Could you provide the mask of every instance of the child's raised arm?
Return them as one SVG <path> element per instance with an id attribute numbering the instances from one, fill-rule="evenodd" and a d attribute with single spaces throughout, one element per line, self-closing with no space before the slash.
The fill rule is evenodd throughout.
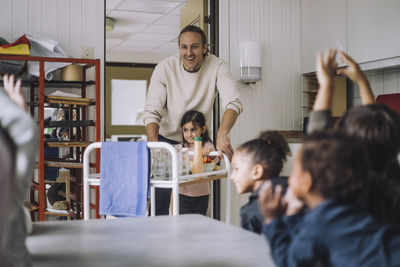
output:
<path id="1" fill-rule="evenodd" d="M 314 103 L 313 110 L 330 110 L 332 105 L 332 96 L 334 88 L 334 82 L 333 75 L 337 67 L 336 60 L 336 50 L 329 49 L 326 53 L 324 59 L 321 53 L 317 53 L 317 77 L 319 85 L 319 89 Z"/>
<path id="2" fill-rule="evenodd" d="M 14 85 L 14 75 L 4 75 L 3 78 L 3 82 L 5 90 L 13 102 L 15 103 L 25 110 L 27 110 L 27 107 L 25 98 L 21 91 L 21 81 L 19 78 Z"/>
<path id="3" fill-rule="evenodd" d="M 357 63 L 348 55 L 342 51 L 339 52 L 340 59 L 344 62 L 348 64 L 348 68 L 339 69 L 337 70 L 337 74 L 343 75 L 347 77 L 355 82 L 359 85 L 361 98 L 363 105 L 373 104 L 375 103 L 375 99 L 373 93 L 371 89 L 368 81 L 364 74 L 361 70 Z"/>

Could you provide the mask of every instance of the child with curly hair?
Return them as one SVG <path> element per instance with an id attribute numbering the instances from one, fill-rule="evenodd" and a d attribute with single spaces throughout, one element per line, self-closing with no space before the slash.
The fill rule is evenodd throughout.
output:
<path id="1" fill-rule="evenodd" d="M 258 138 L 248 141 L 240 146 L 234 153 L 232 161 L 232 171 L 230 179 L 234 182 L 238 194 L 251 192 L 248 203 L 242 207 L 240 212 L 241 222 L 241 227 L 247 230 L 257 233 L 261 233 L 263 221 L 257 202 L 258 192 L 261 186 L 265 181 L 270 180 L 276 185 L 281 185 L 277 188 L 287 188 L 287 178 L 278 178 L 283 166 L 283 164 L 288 154 L 290 154 L 290 150 L 287 142 L 283 136 L 273 131 L 266 131 L 261 133 Z"/>

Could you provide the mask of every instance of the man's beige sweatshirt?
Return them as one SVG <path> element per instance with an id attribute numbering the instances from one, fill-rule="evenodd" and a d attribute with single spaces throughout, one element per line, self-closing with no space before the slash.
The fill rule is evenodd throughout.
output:
<path id="1" fill-rule="evenodd" d="M 180 142 L 182 142 L 182 135 L 180 127 L 180 121 L 185 112 L 191 110 L 195 110 L 203 113 L 206 119 L 207 127 L 211 130 L 213 103 L 218 91 L 220 95 L 221 103 L 223 109 L 234 109 L 239 115 L 242 110 L 242 105 L 240 101 L 236 82 L 232 79 L 228 64 L 221 59 L 213 55 L 207 55 L 204 60 L 199 70 L 195 73 L 191 73 L 184 70 L 179 54 L 177 54 L 167 58 L 159 63 L 156 67 L 152 75 L 149 88 L 146 99 L 143 118 L 145 125 L 153 122 L 158 124 L 160 128 L 159 134 L 167 138 Z"/>

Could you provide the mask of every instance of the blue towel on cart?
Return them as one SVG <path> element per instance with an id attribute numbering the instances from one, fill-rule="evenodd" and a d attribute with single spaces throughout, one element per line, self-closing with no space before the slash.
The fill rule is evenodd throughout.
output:
<path id="1" fill-rule="evenodd" d="M 150 154 L 147 146 L 147 142 L 103 142 L 101 149 L 100 182 L 100 208 L 99 213 L 103 215 L 124 216 L 146 216 L 147 201 L 149 193 L 150 161 Z"/>

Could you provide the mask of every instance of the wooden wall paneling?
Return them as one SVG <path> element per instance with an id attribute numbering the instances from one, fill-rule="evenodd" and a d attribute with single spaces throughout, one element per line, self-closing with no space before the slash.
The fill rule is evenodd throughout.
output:
<path id="1" fill-rule="evenodd" d="M 104 45 L 105 25 L 104 10 L 105 0 L 101 1 L 96 0 L 92 0 L 92 3 L 96 6 L 94 7 L 95 11 L 95 14 L 94 12 L 96 24 L 95 30 L 96 36 L 95 34 L 96 40 L 95 47 L 96 47 L 94 52 L 95 58 L 103 58 L 104 56 L 105 47 Z M 101 67 L 103 70 L 103 65 Z M 103 71 L 100 72 L 103 73 Z M 101 14 L 103 15 L 98 15 Z"/>
<path id="2" fill-rule="evenodd" d="M 261 116 L 260 124 L 262 125 L 262 129 L 270 129 L 271 125 L 271 102 L 274 102 L 270 97 L 271 80 L 273 75 L 271 75 L 274 65 L 271 59 L 272 54 L 271 47 L 271 25 L 270 17 L 271 11 L 271 4 L 270 0 L 261 0 L 261 23 L 260 38 L 263 42 L 262 51 L 263 59 L 262 63 L 263 67 L 262 72 L 261 91 L 260 100 L 260 108 L 259 108 Z"/>
<path id="3" fill-rule="evenodd" d="M 300 0 L 301 10 L 301 72 L 306 73 L 316 71 L 315 62 L 316 53 L 320 51 L 323 52 L 331 47 L 335 47 L 336 41 L 340 41 L 345 51 L 347 51 L 347 38 L 346 34 L 347 26 L 346 8 L 348 0 L 323 1 L 317 0 Z"/>
<path id="4" fill-rule="evenodd" d="M 230 48 L 229 59 L 228 59 L 233 80 L 239 80 L 239 71 L 237 68 L 238 64 L 238 56 L 234 54 L 237 53 L 238 42 L 238 33 L 237 31 L 239 22 L 238 15 L 238 0 L 229 0 L 229 11 L 228 13 L 229 19 L 227 23 L 229 24 L 229 40 Z M 244 111 L 240 116 L 236 122 L 234 127 L 231 132 L 232 138 L 231 136 L 232 144 L 234 148 L 239 144 L 242 120 L 243 116 L 246 111 Z M 237 85 L 239 89 L 241 100 L 243 97 L 243 93 L 240 89 L 240 84 L 238 83 Z M 244 106 L 244 110 L 247 108 Z"/>
<path id="5" fill-rule="evenodd" d="M 40 0 L 29 0 L 28 3 L 28 32 L 31 34 L 38 35 L 42 35 L 42 22 L 41 17 L 42 19 L 42 1 Z M 18 14 L 17 18 L 19 19 L 20 17 Z"/>
<path id="6" fill-rule="evenodd" d="M 55 40 L 59 40 L 58 37 L 58 20 L 57 18 L 58 2 L 53 0 L 42 0 L 42 15 L 41 19 L 42 27 L 42 31 L 41 35 L 50 39 Z"/>
<path id="7" fill-rule="evenodd" d="M 292 52 L 291 48 L 292 44 L 291 34 L 292 30 L 291 25 L 292 14 L 291 5 L 291 0 L 282 0 L 282 53 L 282 73 L 283 71 L 282 80 L 282 92 L 283 92 L 281 101 L 283 116 L 283 124 L 281 129 L 286 130 L 291 129 L 293 118 L 292 113 L 293 115 L 292 96 L 292 85 L 291 81 L 292 73 Z"/>
<path id="8" fill-rule="evenodd" d="M 240 42 L 245 41 L 251 40 L 251 0 L 241 0 L 237 2 L 238 17 L 237 18 L 238 23 L 237 32 L 237 36 L 238 36 L 235 48 L 235 62 L 234 67 L 238 72 L 237 80 L 240 80 Z M 242 102 L 244 106 L 245 110 L 242 115 L 240 127 L 240 137 L 241 141 L 239 143 L 249 139 L 254 130 L 254 126 L 257 122 L 254 121 L 254 119 L 252 107 L 253 105 L 251 97 L 251 87 L 240 82 L 238 83 L 241 96 Z"/>
<path id="9" fill-rule="evenodd" d="M 271 60 L 274 66 L 273 68 L 273 72 L 271 77 L 272 81 L 270 94 L 269 97 L 274 100 L 271 102 L 271 129 L 282 129 L 284 117 L 283 116 L 283 107 L 282 103 L 283 95 L 283 82 L 282 49 L 282 33 L 282 11 L 283 13 L 281 0 L 271 0 L 271 11 L 270 16 L 271 22 L 270 26 L 271 36 L 271 51 L 274 51 L 271 55 Z"/>
<path id="10" fill-rule="evenodd" d="M 71 30 L 70 29 L 69 42 L 69 55 L 72 57 L 80 58 L 81 57 L 82 43 L 82 0 L 70 0 L 70 5 L 69 9 L 70 9 L 69 26 Z"/>
<path id="11" fill-rule="evenodd" d="M 239 80 L 239 55 L 239 41 L 257 40 L 262 42 L 262 80 L 256 83 L 254 87 L 238 82 L 244 107 L 244 110 L 231 132 L 231 141 L 234 147 L 258 135 L 261 130 L 269 129 L 286 130 L 300 129 L 302 120 L 301 107 L 300 48 L 300 5 L 297 0 L 266 0 L 234 1 L 220 0 L 220 56 L 229 62 L 234 80 Z M 239 196 L 233 188 L 231 195 L 232 212 L 231 216 L 233 224 L 239 225 L 239 207 L 246 202 L 248 194 Z"/>
<path id="12" fill-rule="evenodd" d="M 230 52 L 229 59 L 230 67 L 233 79 L 237 81 L 239 78 L 239 70 L 238 68 L 239 64 L 238 45 L 239 42 L 238 29 L 240 23 L 239 19 L 238 0 L 229 0 L 229 34 Z M 231 186 L 231 192 L 226 192 L 226 194 L 230 194 L 231 206 L 234 207 L 231 212 L 231 222 L 236 225 L 240 225 L 239 217 L 238 208 L 240 208 L 239 195 L 237 194 L 235 189 Z M 231 137 L 232 145 L 234 149 L 240 144 L 240 140 L 242 128 L 244 122 L 243 118 L 246 112 L 246 106 L 244 106 L 244 111 L 239 117 L 234 127 L 231 131 Z M 240 95 L 243 104 L 243 94 L 240 85 L 239 81 L 237 85 L 240 91 Z M 225 214 L 225 208 L 223 205 L 221 214 Z M 222 188 L 226 188 L 223 182 Z M 225 198 L 221 196 L 224 201 L 225 203 Z"/>
<path id="13" fill-rule="evenodd" d="M 18 37 L 24 34 L 29 32 L 28 26 L 29 22 L 28 23 L 29 14 L 28 9 L 29 11 L 29 4 L 28 0 L 13 0 L 12 3 L 12 35 L 11 37 L 13 42 L 15 37 Z"/>
<path id="14" fill-rule="evenodd" d="M 227 62 L 229 63 L 230 47 L 230 32 L 229 15 L 230 7 L 230 0 L 220 0 L 219 3 L 219 34 L 220 32 L 219 41 L 219 45 L 220 49 L 219 53 L 219 57 L 223 59 Z"/>
<path id="15" fill-rule="evenodd" d="M 12 16 L 12 1 L 10 0 L 3 0 L 1 5 L 3 6 L 0 9 L 0 37 L 5 38 L 8 42 L 12 42 L 14 37 L 13 38 L 12 31 L 12 21 L 13 23 Z"/>
<path id="16" fill-rule="evenodd" d="M 95 47 L 96 41 L 96 30 L 95 32 L 97 22 L 96 19 L 96 0 L 85 0 L 83 1 L 82 2 L 82 45 L 88 47 Z"/>
<path id="17" fill-rule="evenodd" d="M 58 3 L 57 8 L 57 25 L 58 39 L 60 47 L 68 54 L 70 54 L 70 1 L 68 0 L 58 0 L 57 3 Z"/>
<path id="18" fill-rule="evenodd" d="M 303 121 L 301 103 L 302 94 L 301 81 L 300 68 L 301 70 L 300 51 L 300 2 L 296 0 L 291 0 L 291 59 L 291 92 L 292 96 L 291 98 L 291 102 L 287 102 L 287 105 L 292 105 L 292 126 L 288 129 L 295 130 L 302 130 L 302 125 Z"/>
<path id="19" fill-rule="evenodd" d="M 261 27 L 262 23 L 261 8 L 261 0 L 251 0 L 251 10 L 250 21 L 251 25 L 250 29 L 251 35 L 251 40 L 255 40 L 261 42 L 261 63 L 262 67 L 261 72 L 261 81 L 257 82 L 253 88 L 250 88 L 251 94 L 251 98 L 253 101 L 251 108 L 251 112 L 253 117 L 253 132 L 251 138 L 257 136 L 266 126 L 262 121 L 263 114 L 262 113 L 264 105 L 263 104 L 262 94 L 263 84 L 263 72 L 265 72 L 265 69 L 263 70 L 265 60 L 264 59 L 263 42 L 261 36 Z"/>

